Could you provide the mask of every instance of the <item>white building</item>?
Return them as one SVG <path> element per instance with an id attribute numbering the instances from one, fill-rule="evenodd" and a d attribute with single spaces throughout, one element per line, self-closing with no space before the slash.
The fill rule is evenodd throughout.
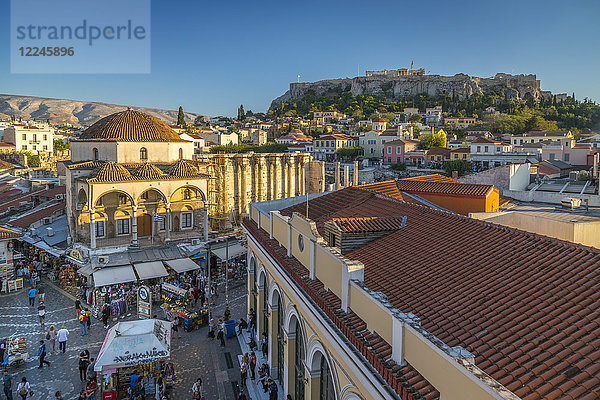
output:
<path id="1" fill-rule="evenodd" d="M 4 142 L 15 145 L 16 152 L 29 152 L 33 153 L 44 152 L 53 153 L 54 128 L 47 126 L 38 126 L 17 124 L 13 124 L 4 129 Z"/>
<path id="2" fill-rule="evenodd" d="M 211 142 L 217 145 L 223 145 L 221 146 L 230 145 L 238 145 L 238 134 L 231 132 L 216 132 L 214 133 L 199 133 L 198 136 L 203 139 L 207 142 Z"/>
<path id="3" fill-rule="evenodd" d="M 527 143 L 536 143 L 546 141 L 559 142 L 564 145 L 568 145 L 573 138 L 573 134 L 569 131 L 530 131 L 520 135 L 512 135 L 510 140 L 512 145 L 521 145 Z"/>
<path id="4" fill-rule="evenodd" d="M 205 140 L 197 134 L 180 133 L 180 138 L 184 140 L 193 142 L 194 146 L 194 154 L 201 154 L 202 150 L 205 146 Z"/>
<path id="5" fill-rule="evenodd" d="M 426 124 L 429 125 L 436 125 L 436 126 L 440 124 L 442 120 L 442 106 L 435 106 L 437 107 L 430 108 L 426 108 L 425 119 Z"/>
<path id="6" fill-rule="evenodd" d="M 470 143 L 470 156 L 471 162 L 482 168 L 492 168 L 498 166 L 512 164 L 520 164 L 528 162 L 537 163 L 538 149 L 531 149 L 521 148 L 521 151 L 514 151 L 513 146 L 509 143 L 504 142 L 484 137 L 479 137 Z"/>

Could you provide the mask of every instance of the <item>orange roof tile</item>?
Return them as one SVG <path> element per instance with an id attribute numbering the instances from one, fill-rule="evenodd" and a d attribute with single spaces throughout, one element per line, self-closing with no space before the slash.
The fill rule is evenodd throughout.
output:
<path id="1" fill-rule="evenodd" d="M 339 227 L 342 232 L 352 233 L 369 232 L 391 231 L 401 228 L 404 221 L 403 218 L 393 217 L 361 217 L 357 218 L 333 218 L 332 221 Z"/>
<path id="2" fill-rule="evenodd" d="M 14 220 L 7 222 L 11 225 L 20 227 L 26 229 L 30 227 L 33 223 L 50 216 L 57 211 L 65 208 L 66 203 L 63 201 L 60 202 L 45 208 L 36 211 Z"/>

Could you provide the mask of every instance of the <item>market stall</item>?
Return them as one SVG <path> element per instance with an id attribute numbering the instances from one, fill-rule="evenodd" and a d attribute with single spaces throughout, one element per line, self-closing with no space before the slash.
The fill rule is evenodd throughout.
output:
<path id="1" fill-rule="evenodd" d="M 183 326 L 184 330 L 191 331 L 207 324 L 209 319 L 209 314 L 208 307 L 202 307 L 197 311 L 188 311 L 192 299 L 189 296 L 189 291 L 168 283 L 163 283 L 161 286 L 163 303 L 161 305 L 162 315 L 165 320 L 170 321 Z"/>
<path id="2" fill-rule="evenodd" d="M 6 342 L 6 350 L 4 360 L 2 360 L 2 364 L 5 368 L 13 364 L 17 364 L 24 363 L 28 358 L 28 354 L 25 337 L 19 337 L 13 336 L 8 338 L 5 338 Z"/>
<path id="3" fill-rule="evenodd" d="M 181 258 L 177 259 L 165 261 L 166 264 L 176 272 L 179 274 L 182 273 L 199 269 L 201 268 L 201 266 L 189 258 Z"/>
<path id="4" fill-rule="evenodd" d="M 150 395 L 154 394 L 155 382 L 159 377 L 164 379 L 168 383 L 174 380 L 173 365 L 168 362 L 170 355 L 171 323 L 166 321 L 155 319 L 121 322 L 109 329 L 96 361 L 94 368 L 95 372 L 101 372 L 102 378 L 101 387 L 103 399 L 112 400 L 129 399 L 128 390 L 130 383 L 130 376 L 135 372 L 139 377 L 139 384 L 143 385 L 146 394 Z"/>

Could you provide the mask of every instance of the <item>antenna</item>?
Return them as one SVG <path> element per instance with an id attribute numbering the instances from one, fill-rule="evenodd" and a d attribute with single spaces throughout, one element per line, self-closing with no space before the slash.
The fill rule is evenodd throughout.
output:
<path id="1" fill-rule="evenodd" d="M 300 81 L 300 74 L 298 74 L 297 76 L 298 80 L 298 84 Z"/>

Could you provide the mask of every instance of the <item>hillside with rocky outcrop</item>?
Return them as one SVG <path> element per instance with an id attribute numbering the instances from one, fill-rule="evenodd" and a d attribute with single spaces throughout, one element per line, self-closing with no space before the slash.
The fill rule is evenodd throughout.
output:
<path id="1" fill-rule="evenodd" d="M 0 118 L 16 117 L 25 120 L 49 120 L 53 124 L 71 124 L 75 126 L 88 126 L 105 116 L 127 109 L 127 106 L 98 102 L 90 102 L 62 99 L 57 99 L 27 96 L 0 94 Z M 169 124 L 176 124 L 178 111 L 155 108 L 139 107 L 132 106 L 131 108 L 151 115 Z M 185 112 L 186 123 L 192 123 L 200 114 Z"/>
<path id="2" fill-rule="evenodd" d="M 406 96 L 412 96 L 426 93 L 430 96 L 445 94 L 456 96 L 461 100 L 476 93 L 483 94 L 495 90 L 507 99 L 517 101 L 525 100 L 530 96 L 537 100 L 542 96 L 551 96 L 550 92 L 542 91 L 540 87 L 540 81 L 536 79 L 536 75 L 513 75 L 500 73 L 490 78 L 471 77 L 465 74 L 459 74 L 452 76 L 430 75 L 389 77 L 391 76 L 364 76 L 352 78 L 326 80 L 304 83 L 290 83 L 290 89 L 284 94 L 273 101 L 272 107 L 283 102 L 292 103 L 300 99 L 312 90 L 318 96 L 344 92 L 349 92 L 354 96 L 360 95 L 383 96 L 392 99 L 396 99 Z"/>

